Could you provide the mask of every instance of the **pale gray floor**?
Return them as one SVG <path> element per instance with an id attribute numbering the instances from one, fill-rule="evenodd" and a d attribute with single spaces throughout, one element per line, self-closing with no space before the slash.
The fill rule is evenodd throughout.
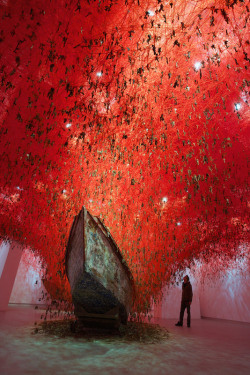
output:
<path id="1" fill-rule="evenodd" d="M 183 375 L 204 374 L 224 374 L 229 375 L 250 374 L 250 324 L 218 320 L 203 319 L 193 320 L 191 328 L 183 327 L 175 327 L 175 320 L 161 320 L 156 322 L 166 327 L 170 333 L 169 338 L 160 343 L 154 344 L 142 344 L 137 342 L 127 343 L 117 340 L 115 342 L 99 339 L 87 341 L 80 338 L 60 338 L 52 336 L 38 335 L 31 334 L 34 322 L 39 320 L 42 312 L 30 306 L 21 306 L 10 305 L 8 312 L 0 312 L 0 375 L 37 374 L 59 375 L 92 374 L 163 374 Z"/>

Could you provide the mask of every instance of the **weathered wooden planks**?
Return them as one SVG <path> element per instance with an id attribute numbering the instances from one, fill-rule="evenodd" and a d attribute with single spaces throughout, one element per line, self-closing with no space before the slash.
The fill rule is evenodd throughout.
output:
<path id="1" fill-rule="evenodd" d="M 118 248 L 107 229 L 100 220 L 99 218 L 93 216 L 83 207 L 79 214 L 75 218 L 71 230 L 67 247 L 66 258 L 66 271 L 71 287 L 72 296 L 75 307 L 75 314 L 81 319 L 115 319 L 121 320 L 125 324 L 131 307 L 134 291 L 133 281 L 132 276 Z"/>

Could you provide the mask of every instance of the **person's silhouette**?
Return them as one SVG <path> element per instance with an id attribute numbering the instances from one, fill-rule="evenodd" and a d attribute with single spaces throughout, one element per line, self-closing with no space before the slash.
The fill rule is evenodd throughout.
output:
<path id="1" fill-rule="evenodd" d="M 180 314 L 179 321 L 174 325 L 179 326 L 183 326 L 183 322 L 184 312 L 187 307 L 187 327 L 190 327 L 191 323 L 191 317 L 190 308 L 192 301 L 193 294 L 192 290 L 192 286 L 189 280 L 189 276 L 186 275 L 183 280 L 184 280 L 182 286 L 182 296 Z"/>

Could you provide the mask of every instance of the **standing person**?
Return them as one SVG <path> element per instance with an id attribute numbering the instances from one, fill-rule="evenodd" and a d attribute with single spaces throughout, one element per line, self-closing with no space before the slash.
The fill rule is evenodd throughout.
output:
<path id="1" fill-rule="evenodd" d="M 191 316 L 190 312 L 190 308 L 192 301 L 193 294 L 192 290 L 192 286 L 189 280 L 189 276 L 187 275 L 186 275 L 183 280 L 182 289 L 182 296 L 180 313 L 180 317 L 178 323 L 174 324 L 177 326 L 183 326 L 183 322 L 184 312 L 187 307 L 187 327 L 190 327 Z"/>

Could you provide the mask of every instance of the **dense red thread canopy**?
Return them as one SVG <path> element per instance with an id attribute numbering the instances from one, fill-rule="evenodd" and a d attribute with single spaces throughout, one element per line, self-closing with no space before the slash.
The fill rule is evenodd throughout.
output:
<path id="1" fill-rule="evenodd" d="M 74 215 L 84 206 L 92 213 L 102 217 L 122 251 L 135 277 L 138 293 L 138 306 L 145 307 L 175 272 L 191 264 L 194 259 L 208 259 L 215 254 L 227 260 L 240 254 L 243 245 L 247 247 L 249 195 L 247 180 L 249 148 L 249 64 L 250 58 L 249 35 L 249 3 L 243 0 L 197 1 L 173 0 L 142 1 L 20 0 L 1 0 L 0 68 L 1 72 L 1 115 L 0 145 L 1 163 L 0 186 L 0 234 L 2 238 L 15 239 L 37 250 L 47 264 L 48 278 L 55 287 L 50 289 L 54 298 L 68 298 L 69 287 L 65 280 L 64 267 L 65 246 Z"/>

